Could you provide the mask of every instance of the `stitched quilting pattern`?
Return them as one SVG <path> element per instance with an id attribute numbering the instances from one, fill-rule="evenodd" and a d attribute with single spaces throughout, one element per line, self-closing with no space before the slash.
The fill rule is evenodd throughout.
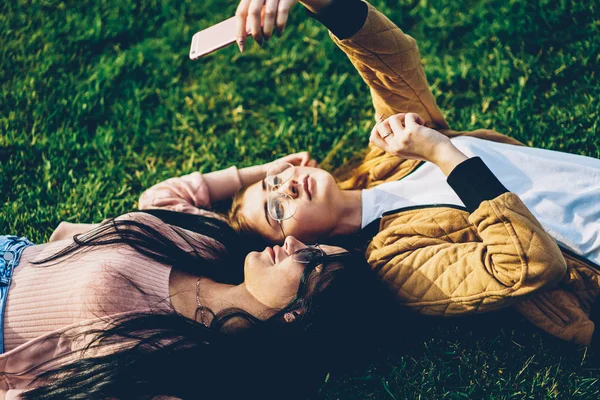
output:
<path id="1" fill-rule="evenodd" d="M 520 298 L 559 280 L 564 272 L 565 264 L 558 247 L 516 196 L 510 192 L 491 201 L 485 202 L 470 216 L 466 211 L 441 207 L 420 209 L 403 212 L 383 219 L 381 229 L 367 250 L 367 256 L 371 266 L 396 294 L 400 302 L 427 314 L 439 313 L 442 305 L 444 314 L 459 314 L 488 311 L 512 304 Z"/>

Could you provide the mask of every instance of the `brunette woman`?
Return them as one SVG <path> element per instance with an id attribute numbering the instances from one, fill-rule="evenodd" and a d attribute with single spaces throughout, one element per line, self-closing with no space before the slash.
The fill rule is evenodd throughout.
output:
<path id="1" fill-rule="evenodd" d="M 358 292 L 368 294 L 369 269 L 343 249 L 323 245 L 309 247 L 289 236 L 282 246 L 268 247 L 261 252 L 252 252 L 244 258 L 237 254 L 242 239 L 224 221 L 204 216 L 187 217 L 187 229 L 172 224 L 177 214 L 159 209 L 151 213 L 135 212 L 107 221 L 87 232 L 52 243 L 35 245 L 24 238 L 0 236 L 1 307 L 5 308 L 0 326 L 0 398 L 57 399 L 153 398 L 160 395 L 181 398 L 237 398 L 244 396 L 267 398 L 301 397 L 313 378 L 323 371 L 321 361 L 335 341 L 350 340 L 355 314 L 366 301 L 352 302 Z M 242 280 L 227 271 L 235 269 L 240 258 L 244 260 Z M 298 380 L 305 381 L 301 388 L 297 387 Z"/>

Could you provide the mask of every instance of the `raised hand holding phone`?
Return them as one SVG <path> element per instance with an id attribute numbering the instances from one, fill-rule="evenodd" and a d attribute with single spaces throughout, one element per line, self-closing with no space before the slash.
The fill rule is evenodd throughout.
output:
<path id="1" fill-rule="evenodd" d="M 193 37 L 189 55 L 192 61 L 237 41 L 240 52 L 244 52 L 244 47 L 247 36 L 251 35 L 262 46 L 263 41 L 271 37 L 275 29 L 281 34 L 287 23 L 290 9 L 300 1 L 296 0 L 241 0 L 237 8 L 235 16 L 197 33 Z M 312 12 L 316 12 L 329 5 L 336 0 L 304 0 L 299 2 Z"/>
<path id="2" fill-rule="evenodd" d="M 264 40 L 270 39 L 276 26 L 278 33 L 281 34 L 286 25 L 290 10 L 299 0 L 241 0 L 237 8 L 235 17 L 237 22 L 237 42 L 241 52 L 243 52 L 246 38 L 250 33 L 261 47 Z"/>

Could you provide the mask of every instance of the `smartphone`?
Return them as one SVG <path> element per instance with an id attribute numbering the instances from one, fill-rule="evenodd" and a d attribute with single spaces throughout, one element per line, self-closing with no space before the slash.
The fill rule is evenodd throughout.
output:
<path id="1" fill-rule="evenodd" d="M 194 60 L 211 53 L 219 49 L 236 42 L 237 33 L 236 28 L 236 18 L 232 17 L 194 34 L 192 38 L 191 46 L 189 55 L 190 59 Z M 251 31 L 248 31 L 248 35 L 250 35 Z"/>

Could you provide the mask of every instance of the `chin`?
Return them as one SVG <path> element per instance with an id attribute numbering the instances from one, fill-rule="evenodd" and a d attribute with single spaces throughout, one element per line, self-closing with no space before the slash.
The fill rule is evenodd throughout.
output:
<path id="1" fill-rule="evenodd" d="M 318 170 L 322 172 L 315 175 L 317 198 L 323 198 L 322 194 L 323 195 L 330 193 L 334 190 L 338 188 L 337 184 L 335 180 L 331 174 L 323 170 Z"/>
<path id="2" fill-rule="evenodd" d="M 256 251 L 252 251 L 254 252 L 250 252 L 245 258 L 244 263 L 244 269 L 245 269 L 250 265 L 252 265 L 252 260 L 259 258 L 260 258 L 260 252 Z"/>

